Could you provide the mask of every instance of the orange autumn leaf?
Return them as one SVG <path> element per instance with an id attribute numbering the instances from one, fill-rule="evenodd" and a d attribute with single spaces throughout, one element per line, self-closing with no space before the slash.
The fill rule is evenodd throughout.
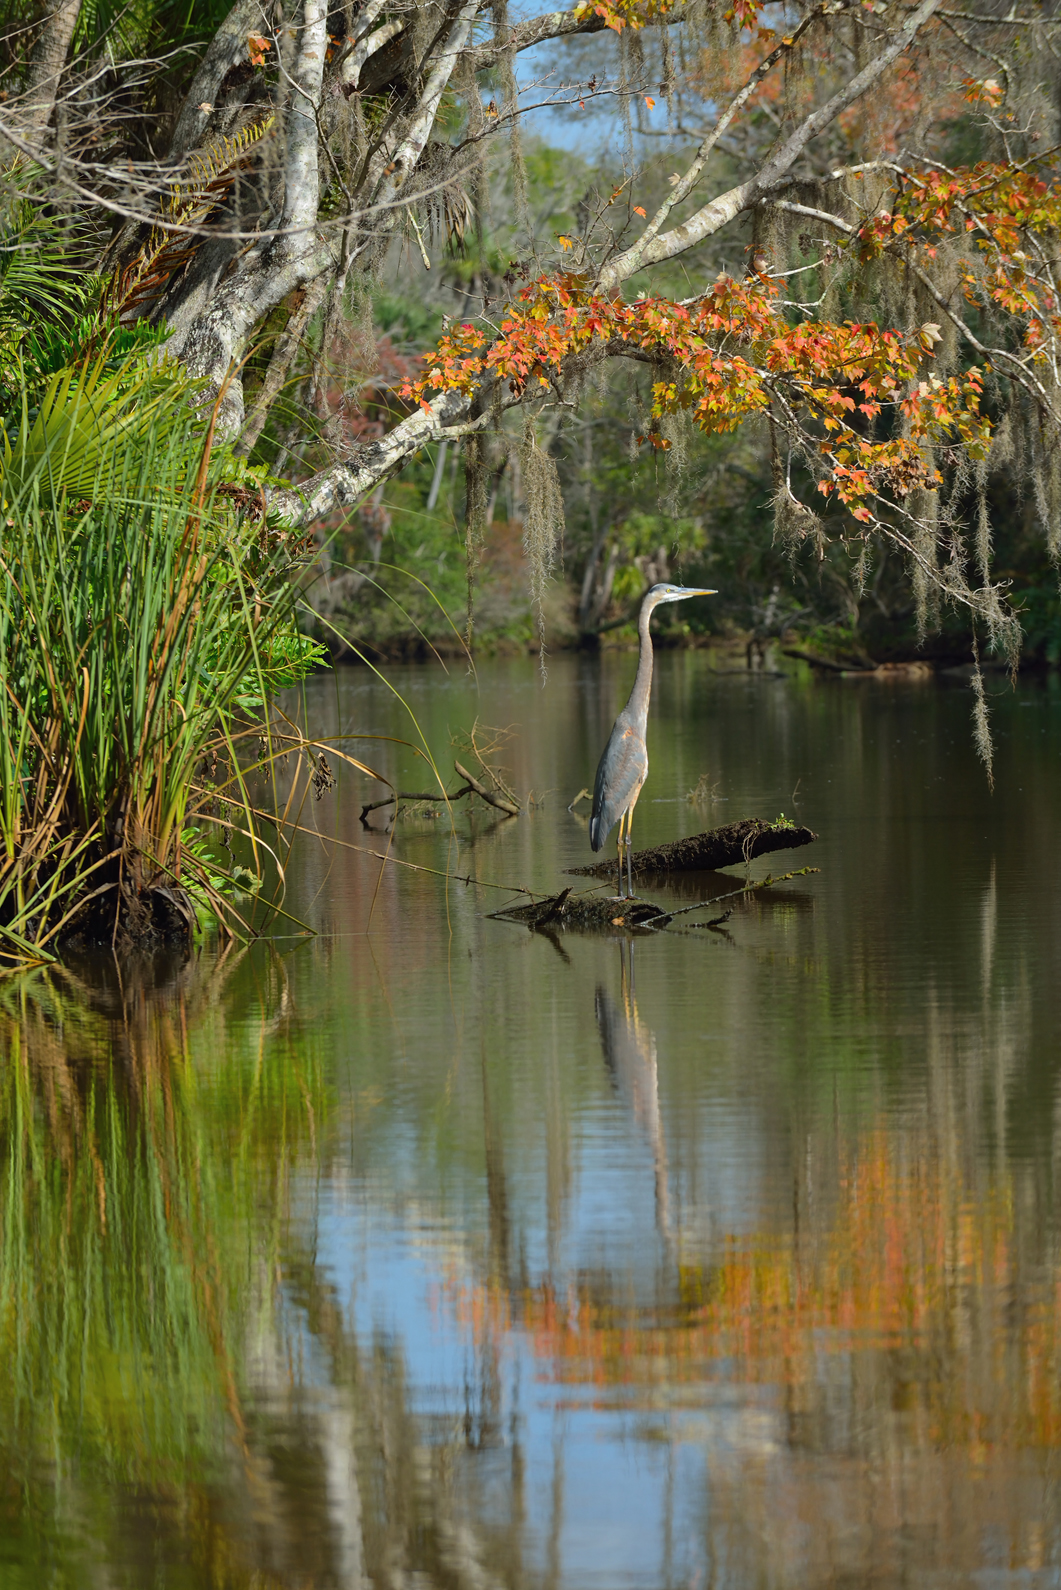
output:
<path id="1" fill-rule="evenodd" d="M 249 58 L 253 66 L 258 67 L 265 65 L 265 52 L 272 48 L 271 40 L 262 35 L 251 33 L 247 39 Z"/>
<path id="2" fill-rule="evenodd" d="M 970 102 L 984 101 L 992 107 L 997 107 L 1001 102 L 1004 92 L 998 81 L 992 78 L 982 80 L 966 77 L 961 80 L 965 99 Z"/>
<path id="3" fill-rule="evenodd" d="M 598 15 L 608 28 L 620 34 L 627 25 L 634 31 L 675 9 L 682 0 L 595 0 L 580 0 L 573 13 L 578 20 L 590 14 Z"/>

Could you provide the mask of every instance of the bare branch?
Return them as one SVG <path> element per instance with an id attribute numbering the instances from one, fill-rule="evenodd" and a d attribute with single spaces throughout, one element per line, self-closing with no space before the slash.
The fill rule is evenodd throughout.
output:
<path id="1" fill-rule="evenodd" d="M 834 214 L 819 209 L 794 202 L 776 199 L 763 201 L 771 208 L 821 221 L 849 235 L 854 235 L 857 228 Z"/>
<path id="2" fill-rule="evenodd" d="M 370 33 L 363 33 L 342 65 L 341 72 L 341 80 L 345 83 L 356 87 L 362 70 L 367 61 L 390 41 L 404 30 L 406 23 L 404 19 L 396 18 L 385 23 Z"/>
<path id="3" fill-rule="evenodd" d="M 941 8 L 938 14 L 942 17 L 957 19 L 989 26 L 1061 26 L 1061 17 L 1019 17 L 1011 15 L 996 17 L 989 17 L 958 10 Z"/>
<path id="4" fill-rule="evenodd" d="M 470 35 L 472 25 L 480 7 L 480 0 L 466 0 L 455 20 L 445 44 L 438 53 L 416 110 L 407 127 L 404 137 L 388 161 L 382 149 L 376 156 L 376 166 L 383 165 L 373 200 L 374 206 L 385 206 L 393 202 L 394 196 L 415 168 L 425 147 L 437 114 L 439 104 Z"/>
<path id="5" fill-rule="evenodd" d="M 719 140 L 764 80 L 778 63 L 797 46 L 814 21 L 823 15 L 830 0 L 821 0 L 820 4 L 807 14 L 791 36 L 787 37 L 761 62 L 700 144 L 696 157 L 638 238 L 634 248 L 644 251 L 658 234 L 675 207 L 684 201 L 699 181 L 709 157 Z"/>
<path id="6" fill-rule="evenodd" d="M 889 44 L 854 78 L 813 113 L 770 155 L 756 176 L 712 200 L 688 220 L 664 234 L 638 240 L 602 270 L 599 283 L 603 290 L 614 289 L 636 272 L 648 266 L 687 252 L 785 182 L 792 167 L 806 148 L 835 118 L 867 92 L 913 41 L 918 32 L 938 8 L 940 0 L 923 0 L 906 17 Z"/>
<path id="7" fill-rule="evenodd" d="M 469 422 L 471 404 L 461 393 L 447 392 L 435 399 L 426 410 L 418 408 L 382 438 L 357 449 L 356 459 L 333 464 L 297 487 L 269 493 L 269 509 L 291 525 L 313 524 L 338 509 L 349 509 L 427 443 L 484 428 L 492 416 L 488 412 Z"/>

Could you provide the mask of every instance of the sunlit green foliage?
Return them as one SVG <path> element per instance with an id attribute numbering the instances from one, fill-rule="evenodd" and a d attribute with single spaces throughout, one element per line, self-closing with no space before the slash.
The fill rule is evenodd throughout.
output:
<path id="1" fill-rule="evenodd" d="M 112 358 L 105 347 L 93 361 L 54 376 L 36 414 L 24 402 L 19 424 L 4 431 L 0 479 L 6 583 L 0 596 L 0 672 L 8 685 L 0 698 L 0 956 L 49 955 L 70 931 L 99 933 L 108 919 L 117 937 L 192 924 L 185 883 L 220 907 L 200 848 L 184 853 L 181 836 L 193 813 L 213 811 L 217 790 L 202 770 L 222 762 L 234 784 L 228 795 L 243 806 L 236 745 L 273 690 L 303 675 L 316 650 L 294 631 L 290 572 L 299 549 L 284 533 L 238 508 L 241 493 L 254 506 L 254 485 L 231 484 L 232 459 L 210 453 L 199 389 L 167 366 Z"/>

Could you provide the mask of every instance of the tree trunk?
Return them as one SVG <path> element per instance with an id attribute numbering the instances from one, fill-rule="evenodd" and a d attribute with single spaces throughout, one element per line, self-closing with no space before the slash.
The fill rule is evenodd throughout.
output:
<path id="1" fill-rule="evenodd" d="M 45 131 L 52 115 L 62 74 L 65 69 L 70 46 L 80 13 L 81 0 L 58 0 L 58 4 L 47 18 L 31 59 L 29 82 L 19 120 L 23 132 L 40 137 Z"/>

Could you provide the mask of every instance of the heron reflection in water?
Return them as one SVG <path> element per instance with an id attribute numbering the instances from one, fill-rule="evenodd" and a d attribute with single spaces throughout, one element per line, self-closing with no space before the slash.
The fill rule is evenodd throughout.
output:
<path id="1" fill-rule="evenodd" d="M 626 944 L 620 943 L 621 969 L 621 1004 L 616 1002 L 602 986 L 597 987 L 595 1004 L 598 1029 L 605 1063 L 616 1091 L 624 1097 L 645 1137 L 653 1157 L 657 1227 L 669 1251 L 672 1240 L 669 1192 L 669 1176 L 665 1137 L 660 1113 L 655 1036 L 639 1017 L 634 986 L 634 947 L 632 941 L 629 945 L 629 972 L 627 968 Z"/>
<path id="2" fill-rule="evenodd" d="M 646 733 L 653 671 L 653 649 L 650 631 L 650 617 L 657 606 L 691 597 L 718 594 L 712 590 L 659 583 L 652 586 L 642 601 L 638 622 L 640 647 L 637 673 L 629 699 L 618 716 L 597 769 L 589 833 L 593 852 L 601 851 L 614 824 L 618 819 L 618 895 L 622 898 L 622 863 L 625 844 L 629 897 L 633 897 L 631 834 L 633 810 L 648 773 Z"/>

